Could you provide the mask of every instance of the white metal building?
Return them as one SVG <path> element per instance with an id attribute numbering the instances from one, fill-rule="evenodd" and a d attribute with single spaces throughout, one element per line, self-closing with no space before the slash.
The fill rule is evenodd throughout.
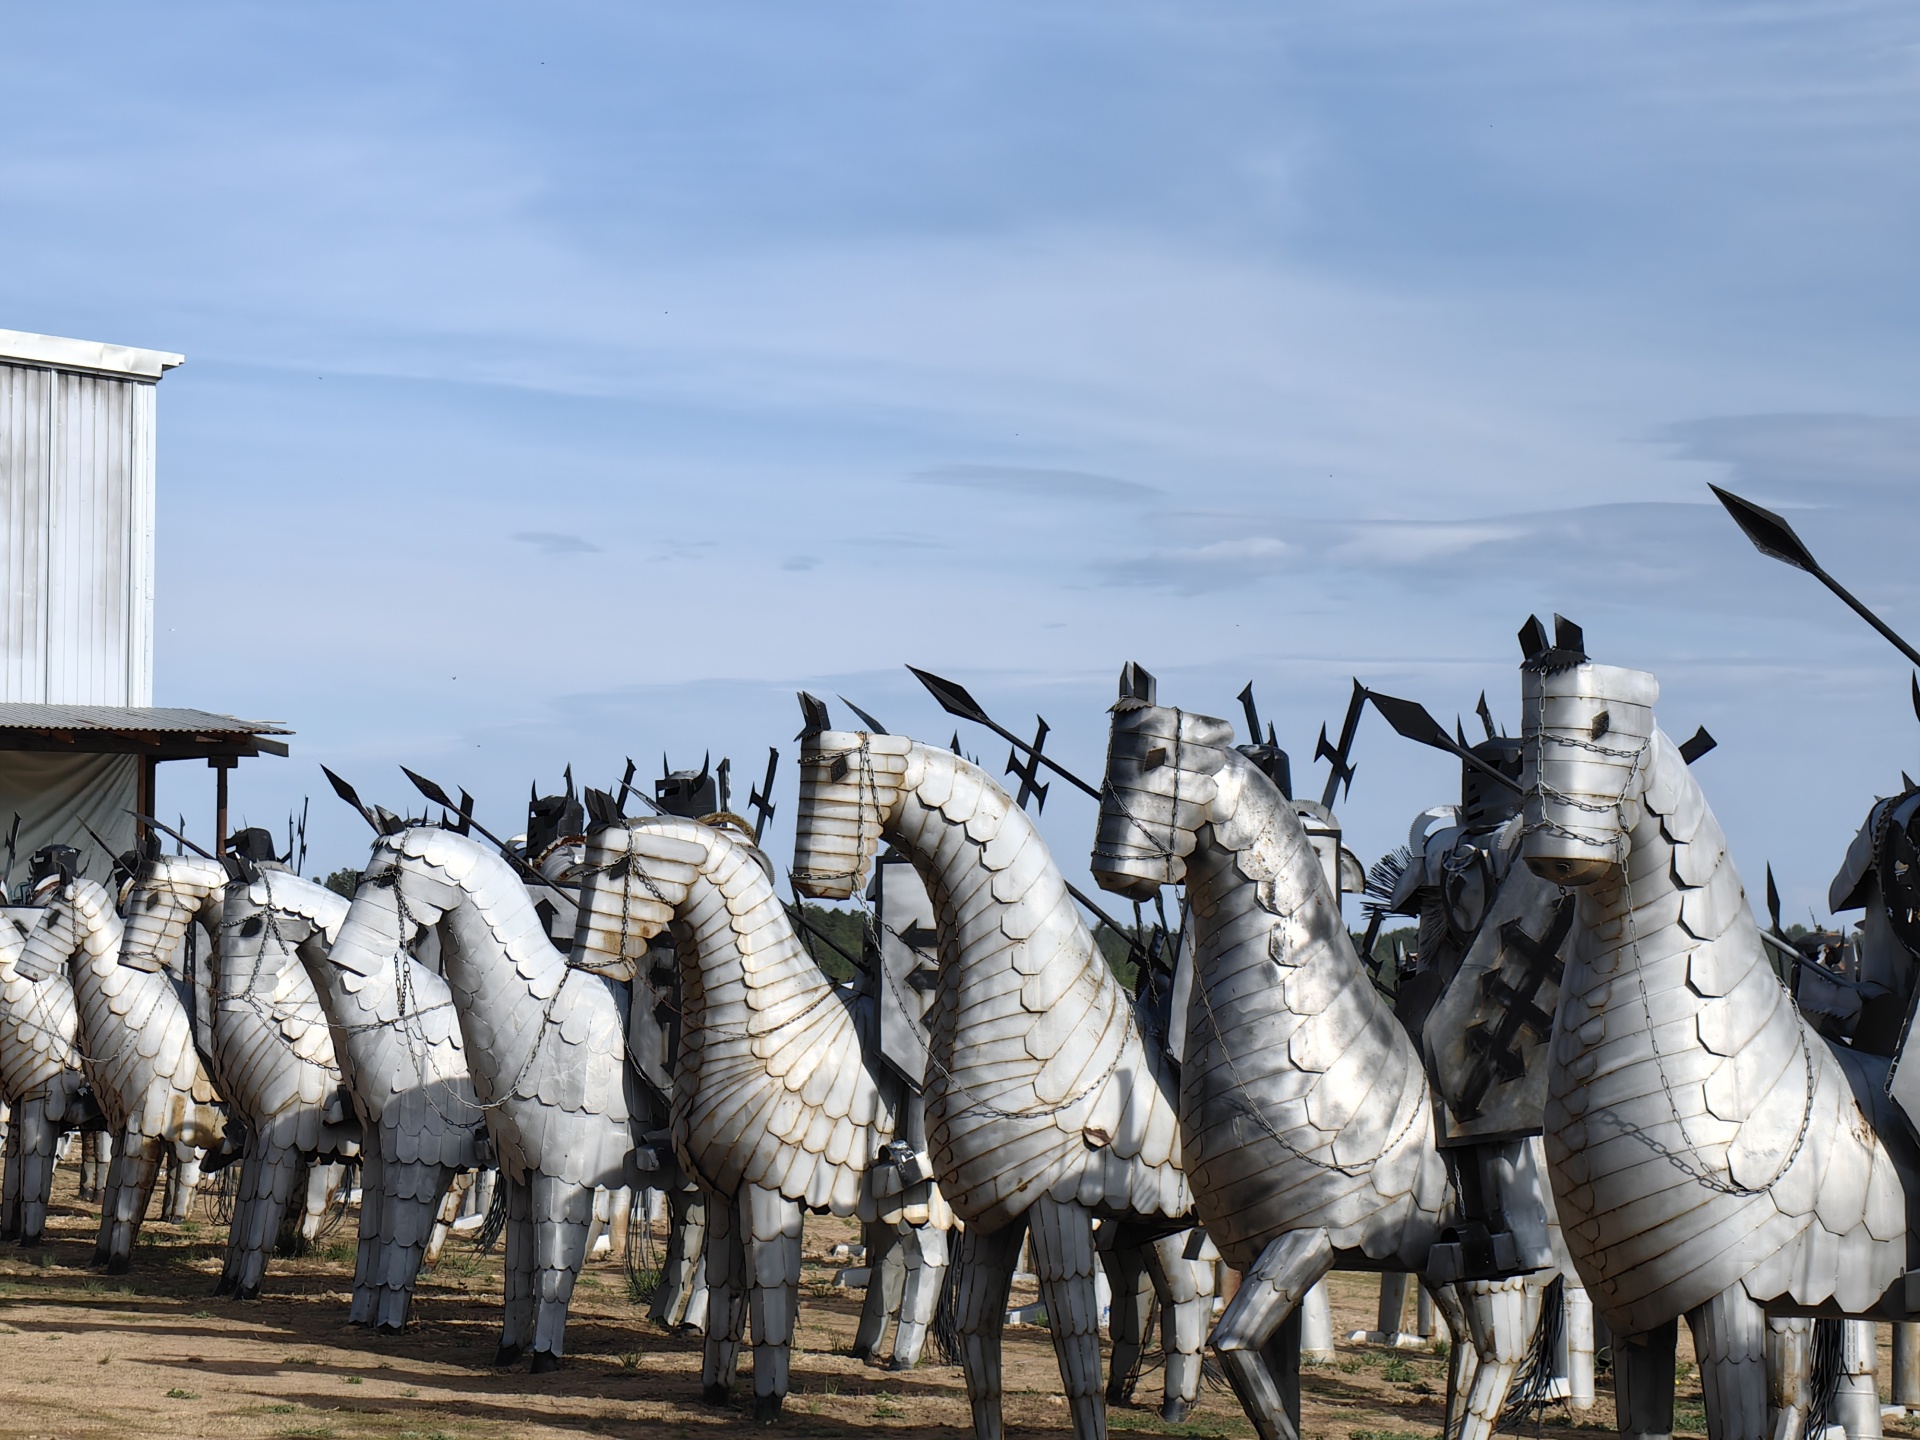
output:
<path id="1" fill-rule="evenodd" d="M 0 842 L 19 813 L 18 856 L 55 841 L 93 849 L 82 820 L 119 851 L 134 842 L 134 810 L 151 813 L 153 768 L 161 760 L 204 756 L 219 769 L 222 801 L 226 771 L 239 756 L 286 748 L 258 737 L 282 730 L 196 711 L 153 709 L 156 394 L 160 377 L 184 360 L 177 354 L 0 329 Z"/>

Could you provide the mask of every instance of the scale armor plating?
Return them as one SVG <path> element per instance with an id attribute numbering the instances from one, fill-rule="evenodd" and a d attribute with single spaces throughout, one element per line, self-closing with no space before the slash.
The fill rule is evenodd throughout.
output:
<path id="1" fill-rule="evenodd" d="M 1137 1219 L 1160 1233 L 1187 1229 L 1193 1201 L 1183 1172 L 1170 1066 L 1144 1034 L 1030 819 L 985 771 L 947 750 L 878 733 L 815 731 L 803 737 L 794 883 L 806 894 L 844 899 L 865 881 L 882 837 L 911 860 L 935 904 L 940 974 L 928 1018 L 930 1053 L 925 1099 L 930 1152 L 940 1184 L 966 1226 L 956 1258 L 962 1352 L 977 1437 L 996 1440 L 1000 1433 L 1000 1332 L 1022 1228 L 1029 1234 L 1077 1437 L 1092 1440 L 1107 1431 L 1100 1384 L 1092 1225 L 1095 1215 Z M 1198 1328 L 1181 1320 L 1165 1326 L 1170 1414 L 1184 1415 L 1198 1382 L 1198 1354 L 1179 1348 Z"/>

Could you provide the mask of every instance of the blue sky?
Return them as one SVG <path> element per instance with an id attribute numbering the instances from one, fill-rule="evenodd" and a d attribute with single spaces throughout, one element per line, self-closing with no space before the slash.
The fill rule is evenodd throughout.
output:
<path id="1" fill-rule="evenodd" d="M 33 7 L 10 14 L 0 80 L 11 101 L 0 176 L 0 325 L 186 352 L 162 386 L 158 699 L 292 722 L 297 755 L 238 771 L 235 808 L 269 820 L 312 792 L 316 867 L 356 860 L 364 841 L 318 777 L 322 760 L 398 808 L 401 761 L 481 796 L 483 817 L 512 829 L 530 781 L 730 753 L 745 774 L 797 729 L 796 686 L 849 695 L 896 729 L 943 741 L 953 728 L 900 669 L 908 661 L 956 676 L 1022 729 L 1044 712 L 1061 756 L 1096 770 L 1114 674 L 1129 657 L 1158 672 L 1166 699 L 1226 716 L 1249 678 L 1303 779 L 1319 723 L 1337 719 L 1352 677 L 1466 712 L 1482 689 L 1509 724 L 1517 715 L 1516 630 L 1529 611 L 1578 618 L 1597 658 L 1657 671 L 1669 730 L 1706 724 L 1723 743 L 1701 772 L 1753 890 L 1772 859 L 1793 915 L 1817 906 L 1868 801 L 1920 762 L 1900 658 L 1815 584 L 1755 555 L 1709 499 L 1709 479 L 1788 511 L 1817 554 L 1901 629 L 1920 635 L 1907 539 L 1920 531 L 1920 419 L 1914 412 L 1920 156 L 1920 14 L 1896 4 L 981 4 Z M 1458 784 L 1445 758 L 1409 749 L 1369 717 L 1345 821 L 1369 860 Z M 1058 854 L 1081 865 L 1092 809 L 1062 787 L 1044 818 Z M 210 777 L 180 769 L 162 795 L 203 831 Z"/>

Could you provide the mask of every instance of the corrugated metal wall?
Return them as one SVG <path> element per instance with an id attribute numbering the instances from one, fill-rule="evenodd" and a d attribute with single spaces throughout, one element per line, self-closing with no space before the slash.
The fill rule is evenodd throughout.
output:
<path id="1" fill-rule="evenodd" d="M 0 603 L 0 701 L 145 705 L 152 702 L 155 382 L 0 363 L 0 561 L 5 567 Z"/>

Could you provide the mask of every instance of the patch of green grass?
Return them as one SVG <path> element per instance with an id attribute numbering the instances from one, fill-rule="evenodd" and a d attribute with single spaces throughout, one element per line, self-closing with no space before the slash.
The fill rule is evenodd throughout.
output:
<path id="1" fill-rule="evenodd" d="M 334 1426 L 323 1424 L 289 1427 L 280 1430 L 275 1433 L 290 1440 L 330 1440 L 334 1433 Z"/>
<path id="2" fill-rule="evenodd" d="M 903 1417 L 906 1413 L 904 1408 L 894 1403 L 889 1397 L 882 1395 L 876 1399 L 872 1412 L 875 1419 L 887 1419 Z"/>
<path id="3" fill-rule="evenodd" d="M 641 1352 L 637 1349 L 624 1351 L 618 1358 L 621 1368 L 628 1370 L 636 1370 L 640 1367 L 641 1359 Z"/>
<path id="4" fill-rule="evenodd" d="M 1108 1413 L 1109 1430 L 1126 1431 L 1146 1431 L 1178 1437 L 1190 1437 L 1194 1440 L 1216 1440 L 1244 1432 L 1244 1425 L 1236 1428 L 1230 1422 L 1204 1415 L 1197 1415 L 1186 1421 L 1170 1423 L 1163 1421 L 1151 1411 L 1114 1410 Z"/>
<path id="5" fill-rule="evenodd" d="M 318 1247 L 314 1253 L 319 1259 L 332 1263 L 343 1263 L 352 1262 L 357 1259 L 357 1241 L 335 1240 Z"/>
<path id="6" fill-rule="evenodd" d="M 184 1389 L 176 1387 L 165 1391 L 166 1398 L 180 1400 L 191 1400 L 199 1398 L 199 1392 Z"/>
<path id="7" fill-rule="evenodd" d="M 1349 1432 L 1349 1440 L 1440 1440 L 1439 1436 L 1431 1436 L 1417 1432 L 1392 1431 L 1354 1430 Z"/>
<path id="8" fill-rule="evenodd" d="M 300 1408 L 297 1404 L 285 1403 L 277 1403 L 263 1407 L 266 1413 L 273 1414 L 296 1414 Z"/>
<path id="9" fill-rule="evenodd" d="M 650 1304 L 657 1294 L 662 1278 L 661 1270 L 655 1269 L 643 1269 L 627 1272 L 627 1292 L 629 1301 L 636 1305 Z"/>
<path id="10" fill-rule="evenodd" d="M 1420 1378 L 1418 1373 L 1402 1354 L 1394 1353 L 1387 1358 L 1382 1374 L 1383 1379 L 1391 1383 L 1406 1383 Z"/>
<path id="11" fill-rule="evenodd" d="M 360 1385 L 364 1384 L 364 1378 L 355 1374 L 344 1377 L 344 1383 L 350 1385 Z"/>

